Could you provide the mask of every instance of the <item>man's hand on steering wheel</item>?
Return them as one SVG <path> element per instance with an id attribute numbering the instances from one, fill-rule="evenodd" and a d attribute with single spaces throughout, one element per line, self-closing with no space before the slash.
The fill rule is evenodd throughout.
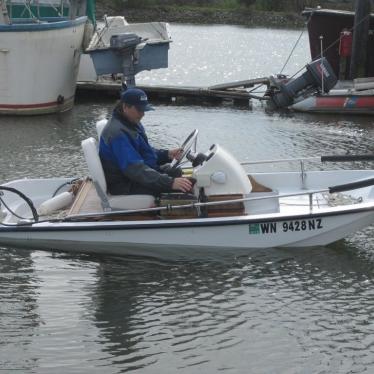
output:
<path id="1" fill-rule="evenodd" d="M 193 184 L 189 179 L 181 177 L 177 178 L 175 178 L 172 185 L 172 189 L 181 191 L 185 193 L 191 191 Z"/>
<path id="2" fill-rule="evenodd" d="M 172 169 L 176 169 L 182 162 L 183 160 L 190 151 L 192 147 L 196 145 L 198 131 L 196 128 L 194 131 L 190 133 L 181 146 L 181 147 L 177 149 L 182 151 L 179 153 L 178 151 L 178 156 L 179 158 L 174 157 L 170 165 Z"/>
<path id="3" fill-rule="evenodd" d="M 183 153 L 183 149 L 181 148 L 176 148 L 168 151 L 168 156 L 170 160 L 177 159 L 175 160 L 179 160 Z"/>

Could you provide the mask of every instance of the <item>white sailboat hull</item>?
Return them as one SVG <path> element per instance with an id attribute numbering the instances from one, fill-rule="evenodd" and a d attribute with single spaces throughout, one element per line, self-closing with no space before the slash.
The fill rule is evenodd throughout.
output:
<path id="1" fill-rule="evenodd" d="M 26 24 L 0 25 L 0 114 L 37 114 L 58 112 L 70 109 L 73 104 L 85 25 L 86 17 L 81 17 L 74 20 L 67 20 L 45 24 Z"/>

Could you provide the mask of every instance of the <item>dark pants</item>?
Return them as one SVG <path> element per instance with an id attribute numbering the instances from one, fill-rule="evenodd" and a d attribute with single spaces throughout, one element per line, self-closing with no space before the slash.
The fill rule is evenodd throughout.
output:
<path id="1" fill-rule="evenodd" d="M 149 188 L 141 184 L 135 182 L 131 182 L 126 185 L 126 191 L 122 184 L 117 184 L 111 187 L 109 191 L 111 195 L 118 195 L 129 194 L 127 195 L 135 194 L 139 194 L 152 195 L 157 197 L 163 192 L 172 192 L 170 191 L 160 191 L 156 189 Z M 162 167 L 162 173 L 167 174 L 174 178 L 182 176 L 182 169 L 178 168 L 172 170 L 170 167 Z"/>

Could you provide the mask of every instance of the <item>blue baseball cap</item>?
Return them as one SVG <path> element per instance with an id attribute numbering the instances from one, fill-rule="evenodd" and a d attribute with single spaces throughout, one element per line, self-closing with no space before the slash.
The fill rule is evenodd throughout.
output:
<path id="1" fill-rule="evenodd" d="M 144 112 L 154 110 L 154 108 L 149 104 L 148 99 L 146 94 L 143 90 L 136 88 L 129 88 L 121 94 L 121 102 L 130 105 L 134 106 L 139 110 Z"/>

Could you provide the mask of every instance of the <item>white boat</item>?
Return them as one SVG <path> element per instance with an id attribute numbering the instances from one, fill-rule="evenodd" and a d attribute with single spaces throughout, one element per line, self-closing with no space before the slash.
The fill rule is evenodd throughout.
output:
<path id="1" fill-rule="evenodd" d="M 42 13 L 40 6 L 48 4 L 34 0 L 23 4 L 12 1 L 7 8 L 4 2 L 0 2 L 3 6 L 0 24 L 0 114 L 27 115 L 66 111 L 73 106 L 77 76 L 82 48 L 82 44 L 87 16 L 72 18 L 65 16 L 67 3 L 63 1 L 56 7 L 48 3 L 49 7 L 58 12 L 52 17 L 38 17 L 38 13 Z M 24 13 L 16 12 L 17 7 L 23 6 L 26 11 L 26 19 Z"/>
<path id="2" fill-rule="evenodd" d="M 98 23 L 95 31 L 81 59 L 78 76 L 78 82 L 95 82 L 103 79 L 106 81 L 112 77 L 126 75 L 125 79 L 129 85 L 135 85 L 133 76 L 141 71 L 168 67 L 168 52 L 171 41 L 171 37 L 168 23 L 162 22 L 136 23 L 129 24 L 123 16 L 104 16 L 103 22 Z M 121 39 L 121 45 L 117 44 L 119 39 Z"/>
<path id="3" fill-rule="evenodd" d="M 86 139 L 82 143 L 91 179 L 61 178 L 15 180 L 0 186 L 0 245 L 36 249 L 107 254 L 165 257 L 179 257 L 247 251 L 271 247 L 303 247 L 327 245 L 372 224 L 374 220 L 374 170 L 356 170 L 306 171 L 305 164 L 309 161 L 335 161 L 374 160 L 374 155 L 362 156 L 327 156 L 302 159 L 261 161 L 256 163 L 271 163 L 297 161 L 301 166 L 300 170 L 291 172 L 254 173 L 249 177 L 244 168 L 257 162 L 241 164 L 227 151 L 219 145 L 214 145 L 204 154 L 197 154 L 188 150 L 196 143 L 197 129 L 184 144 L 185 153 L 194 166 L 183 169 L 185 175 L 193 177 L 196 181 L 192 194 L 168 194 L 156 202 L 153 196 L 143 195 L 110 196 L 106 195 L 106 184 L 94 138 Z"/>

